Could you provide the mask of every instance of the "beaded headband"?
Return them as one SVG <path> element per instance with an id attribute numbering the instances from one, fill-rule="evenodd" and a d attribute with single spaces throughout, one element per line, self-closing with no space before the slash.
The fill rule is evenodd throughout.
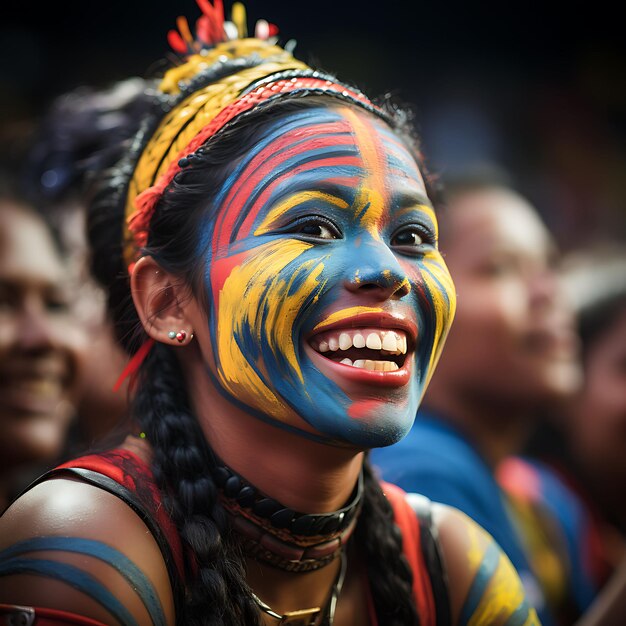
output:
<path id="1" fill-rule="evenodd" d="M 246 38 L 245 10 L 242 4 L 234 3 L 232 11 L 232 21 L 225 21 L 222 0 L 196 0 L 203 14 L 197 22 L 195 40 L 185 18 L 179 17 L 177 21 L 178 31 L 169 31 L 168 40 L 176 52 L 185 55 L 182 63 L 166 72 L 158 87 L 158 94 L 166 113 L 140 154 L 127 190 L 124 238 L 124 257 L 130 273 L 147 241 L 150 221 L 160 197 L 178 172 L 188 164 L 188 157 L 240 115 L 285 96 L 322 94 L 355 104 L 385 119 L 387 115 L 357 90 L 337 82 L 335 78 L 315 71 L 293 57 L 290 51 L 276 45 L 276 27 L 262 20 L 257 22 L 254 38 Z"/>

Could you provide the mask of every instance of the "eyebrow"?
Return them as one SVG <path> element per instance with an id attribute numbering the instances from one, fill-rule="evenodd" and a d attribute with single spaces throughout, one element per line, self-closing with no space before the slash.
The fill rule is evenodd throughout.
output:
<path id="1" fill-rule="evenodd" d="M 433 204 L 426 194 L 423 194 L 419 192 L 411 191 L 400 191 L 392 196 L 392 200 L 396 202 L 400 208 L 422 207 L 426 207 L 434 211 L 435 211 Z"/>

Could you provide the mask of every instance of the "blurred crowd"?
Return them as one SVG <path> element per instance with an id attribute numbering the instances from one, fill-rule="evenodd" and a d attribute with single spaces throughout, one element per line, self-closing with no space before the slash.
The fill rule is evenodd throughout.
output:
<path id="1" fill-rule="evenodd" d="M 439 208 L 440 245 L 457 287 L 458 308 L 453 328 L 410 435 L 393 447 L 373 451 L 372 458 L 384 479 L 464 511 L 492 534 L 514 563 L 544 624 L 583 624 L 593 611 L 610 616 L 605 624 L 626 624 L 626 605 L 619 591 L 626 567 L 626 256 L 623 243 L 605 231 L 591 249 L 573 246 L 563 255 L 537 209 L 517 191 L 510 175 L 493 164 L 460 162 L 442 180 L 443 193 Z M 79 451 L 101 447 L 122 432 L 127 412 L 125 387 L 112 391 L 126 363 L 105 313 L 104 293 L 89 276 L 89 257 L 84 230 L 84 206 L 89 199 L 89 175 L 115 158 L 109 147 L 131 134 L 125 123 L 128 105 L 140 106 L 143 83 L 137 78 L 102 91 L 81 88 L 58 98 L 39 122 L 26 130 L 4 129 L 0 178 L 0 511 L 41 472 Z"/>

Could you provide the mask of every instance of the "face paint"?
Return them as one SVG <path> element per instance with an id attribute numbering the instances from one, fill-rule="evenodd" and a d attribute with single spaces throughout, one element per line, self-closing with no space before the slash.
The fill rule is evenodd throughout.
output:
<path id="1" fill-rule="evenodd" d="M 215 369 L 210 373 L 221 391 L 235 404 L 273 424 L 303 433 L 322 440 L 368 447 L 391 444 L 407 433 L 453 316 L 455 302 L 453 284 L 436 247 L 436 220 L 415 161 L 391 130 L 367 115 L 344 108 L 334 110 L 321 108 L 290 114 L 267 127 L 261 140 L 237 165 L 216 197 L 217 214 L 203 232 L 202 249 L 206 259 L 205 280 L 210 302 L 209 321 Z"/>

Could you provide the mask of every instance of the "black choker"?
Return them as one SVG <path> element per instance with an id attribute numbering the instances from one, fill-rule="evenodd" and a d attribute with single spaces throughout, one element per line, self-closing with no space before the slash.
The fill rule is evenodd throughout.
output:
<path id="1" fill-rule="evenodd" d="M 214 480 L 221 491 L 221 503 L 230 515 L 233 527 L 241 538 L 244 551 L 247 555 L 278 568 L 293 572 L 303 572 L 315 570 L 329 563 L 337 557 L 354 529 L 362 503 L 363 477 L 361 473 L 349 503 L 336 512 L 315 514 L 300 513 L 283 505 L 259 490 L 214 457 L 214 462 L 211 472 Z"/>

